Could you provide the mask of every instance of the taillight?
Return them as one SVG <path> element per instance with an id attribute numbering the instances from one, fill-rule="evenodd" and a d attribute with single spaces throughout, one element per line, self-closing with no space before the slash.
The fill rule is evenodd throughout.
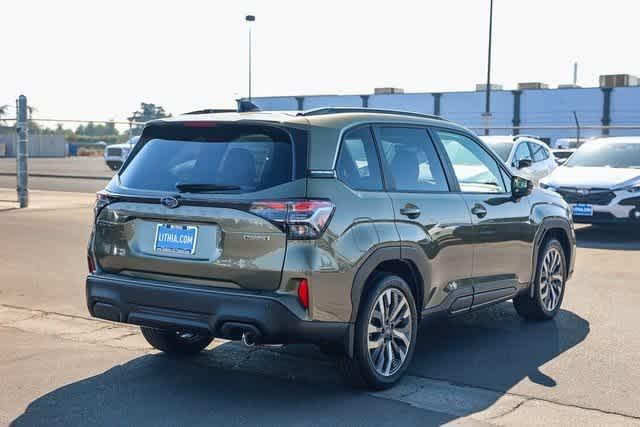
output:
<path id="1" fill-rule="evenodd" d="M 264 201 L 256 202 L 251 205 L 250 211 L 255 214 L 275 223 L 280 224 L 285 228 L 289 239 L 315 239 L 322 235 L 326 228 L 336 207 L 332 202 L 324 200 L 300 200 L 298 201 Z"/>
<path id="2" fill-rule="evenodd" d="M 300 304 L 306 309 L 308 309 L 309 305 L 309 289 L 308 280 L 306 279 L 301 279 L 298 285 L 298 289 L 297 291 Z"/>
<path id="3" fill-rule="evenodd" d="M 111 200 L 107 193 L 102 192 L 98 192 L 97 194 L 96 192 L 96 201 L 94 207 L 94 218 L 97 218 L 98 215 L 102 209 L 106 206 L 111 203 Z"/>
<path id="4" fill-rule="evenodd" d="M 87 255 L 88 268 L 89 272 L 90 273 L 94 273 L 96 270 L 95 262 L 92 256 L 91 255 Z"/>

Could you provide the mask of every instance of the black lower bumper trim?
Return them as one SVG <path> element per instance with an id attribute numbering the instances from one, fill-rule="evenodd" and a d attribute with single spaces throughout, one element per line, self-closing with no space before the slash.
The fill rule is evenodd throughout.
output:
<path id="1" fill-rule="evenodd" d="M 629 217 L 615 217 L 612 213 L 606 212 L 594 212 L 593 216 L 573 216 L 574 223 L 587 224 L 619 225 L 640 225 L 640 219 L 637 219 L 634 215 L 635 208 L 631 212 Z"/>
<path id="2" fill-rule="evenodd" d="M 113 275 L 89 275 L 86 282 L 87 304 L 92 316 L 109 320 L 157 328 L 205 332 L 215 337 L 239 340 L 240 336 L 237 324 L 244 324 L 253 326 L 259 330 L 262 342 L 268 344 L 313 343 L 343 346 L 347 351 L 350 323 L 309 321 L 300 318 L 275 296 L 269 297 L 238 293 L 197 288 L 168 283 L 164 284 L 136 279 L 134 280 Z"/>

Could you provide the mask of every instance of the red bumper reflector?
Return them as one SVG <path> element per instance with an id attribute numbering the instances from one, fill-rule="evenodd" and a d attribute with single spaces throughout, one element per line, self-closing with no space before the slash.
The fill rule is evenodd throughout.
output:
<path id="1" fill-rule="evenodd" d="M 89 255 L 87 255 L 88 269 L 90 274 L 96 271 L 95 264 L 93 258 Z"/>
<path id="2" fill-rule="evenodd" d="M 308 281 L 307 279 L 303 279 L 299 281 L 298 290 L 298 298 L 302 306 L 306 309 L 308 309 L 309 305 L 309 292 Z"/>

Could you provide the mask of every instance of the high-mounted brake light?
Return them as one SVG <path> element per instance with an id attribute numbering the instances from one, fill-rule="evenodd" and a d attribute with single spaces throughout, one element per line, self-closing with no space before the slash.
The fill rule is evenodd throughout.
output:
<path id="1" fill-rule="evenodd" d="M 210 121 L 187 121 L 189 122 L 184 122 L 182 123 L 184 127 L 191 127 L 204 128 L 215 127 L 217 123 Z"/>
<path id="2" fill-rule="evenodd" d="M 302 200 L 298 201 L 262 201 L 253 203 L 249 211 L 268 220 L 283 225 L 286 229 L 289 238 L 300 240 L 318 238 L 325 230 L 335 209 L 335 205 L 332 202 L 324 200 Z"/>

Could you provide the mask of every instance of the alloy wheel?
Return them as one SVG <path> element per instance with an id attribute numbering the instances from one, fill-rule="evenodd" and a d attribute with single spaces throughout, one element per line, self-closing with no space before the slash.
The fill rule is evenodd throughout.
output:
<path id="1" fill-rule="evenodd" d="M 541 268 L 539 288 L 541 302 L 546 311 L 552 311 L 556 309 L 560 301 L 564 283 L 564 267 L 562 261 L 562 256 L 557 248 L 551 248 L 545 255 Z"/>
<path id="2" fill-rule="evenodd" d="M 377 373 L 385 377 L 392 376 L 402 367 L 411 346 L 412 326 L 411 309 L 405 296 L 398 288 L 391 288 L 385 290 L 377 299 L 370 314 L 367 334 L 369 358 Z"/>

